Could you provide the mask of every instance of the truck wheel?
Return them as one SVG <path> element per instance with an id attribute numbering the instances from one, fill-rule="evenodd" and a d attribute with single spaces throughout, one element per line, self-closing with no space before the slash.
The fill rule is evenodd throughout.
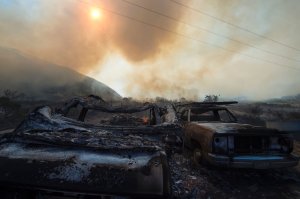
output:
<path id="1" fill-rule="evenodd" d="M 195 166 L 200 166 L 203 162 L 203 153 L 201 149 L 202 148 L 196 147 L 193 151 L 193 162 Z"/>

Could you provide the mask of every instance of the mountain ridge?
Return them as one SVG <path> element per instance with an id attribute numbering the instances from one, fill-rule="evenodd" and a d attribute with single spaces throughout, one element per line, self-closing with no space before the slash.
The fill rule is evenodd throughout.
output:
<path id="1" fill-rule="evenodd" d="M 28 56 L 15 49 L 3 47 L 0 46 L 0 90 L 4 90 L 8 89 L 25 94 L 25 98 L 37 100 L 64 100 L 76 96 L 82 96 L 92 94 L 97 95 L 108 101 L 121 99 L 121 96 L 115 91 L 106 85 L 92 78 L 79 73 L 69 68 L 51 63 L 51 62 L 42 60 Z"/>

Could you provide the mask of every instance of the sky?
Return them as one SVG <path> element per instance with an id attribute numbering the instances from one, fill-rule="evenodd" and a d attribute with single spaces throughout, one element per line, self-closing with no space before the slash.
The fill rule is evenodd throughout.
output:
<path id="1" fill-rule="evenodd" d="M 300 0 L 274 0 L 270 1 L 252 0 L 213 0 L 207 1 L 199 0 L 65 0 L 0 0 L 0 46 L 14 48 L 32 56 L 71 68 L 105 83 L 125 97 L 131 97 L 140 99 L 162 97 L 173 99 L 183 98 L 192 99 L 199 99 L 210 94 L 219 95 L 224 98 L 245 98 L 253 100 L 260 100 L 296 94 L 300 93 L 300 65 L 300 39 L 299 34 Z"/>

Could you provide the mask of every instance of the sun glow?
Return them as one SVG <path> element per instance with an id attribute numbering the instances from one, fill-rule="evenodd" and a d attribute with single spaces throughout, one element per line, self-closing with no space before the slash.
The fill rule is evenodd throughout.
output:
<path id="1" fill-rule="evenodd" d="M 101 9 L 96 8 L 92 8 L 90 12 L 90 15 L 92 19 L 96 20 L 100 18 L 101 18 L 102 14 L 100 10 Z"/>

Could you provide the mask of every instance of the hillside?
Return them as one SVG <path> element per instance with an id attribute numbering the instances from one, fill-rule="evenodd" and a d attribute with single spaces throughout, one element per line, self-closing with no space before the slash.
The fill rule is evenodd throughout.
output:
<path id="1" fill-rule="evenodd" d="M 74 96 L 94 94 L 100 96 L 106 100 L 116 100 L 121 98 L 121 96 L 113 90 L 104 84 L 96 80 L 81 74 L 73 70 L 44 61 L 29 57 L 16 50 L 2 47 L 0 47 L 0 90 L 10 89 L 25 94 L 25 98 L 32 100 L 51 100 L 60 101 Z"/>

